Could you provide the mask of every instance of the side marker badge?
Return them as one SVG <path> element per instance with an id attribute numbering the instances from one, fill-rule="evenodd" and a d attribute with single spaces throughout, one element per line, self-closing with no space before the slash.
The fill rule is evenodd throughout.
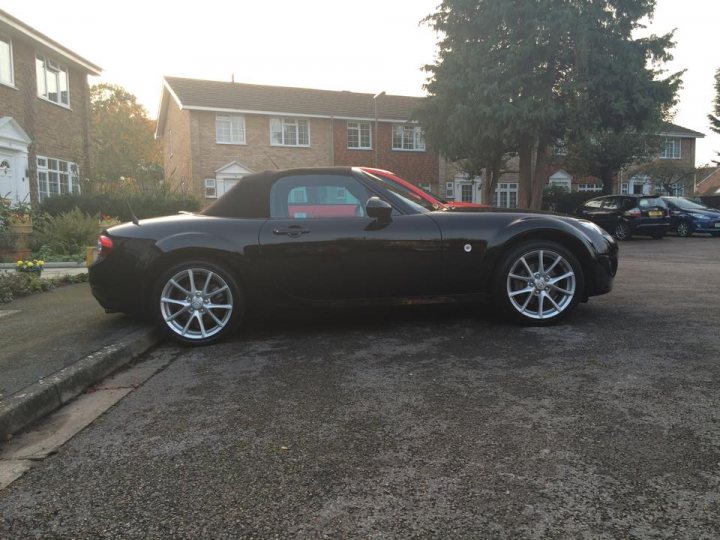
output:
<path id="1" fill-rule="evenodd" d="M 472 251 L 472 246 L 469 244 L 465 244 L 464 247 L 464 251 L 468 253 Z"/>

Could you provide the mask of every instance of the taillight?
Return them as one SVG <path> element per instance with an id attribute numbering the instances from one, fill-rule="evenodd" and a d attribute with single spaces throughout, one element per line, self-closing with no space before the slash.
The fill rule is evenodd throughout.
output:
<path id="1" fill-rule="evenodd" d="M 103 257 L 108 255 L 112 251 L 113 247 L 113 243 L 112 239 L 108 236 L 104 235 L 99 235 L 96 248 L 99 257 Z"/>
<path id="2" fill-rule="evenodd" d="M 625 212 L 625 215 L 629 217 L 633 217 L 638 218 L 636 217 L 641 217 L 641 212 L 638 208 L 634 208 Z"/>

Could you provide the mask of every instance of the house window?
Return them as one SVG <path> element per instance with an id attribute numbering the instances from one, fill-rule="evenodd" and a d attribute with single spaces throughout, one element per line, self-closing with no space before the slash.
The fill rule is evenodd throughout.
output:
<path id="1" fill-rule="evenodd" d="M 215 178 L 209 178 L 204 180 L 204 194 L 205 198 L 217 198 L 217 182 Z"/>
<path id="2" fill-rule="evenodd" d="M 431 184 L 429 183 L 423 182 L 419 182 L 418 185 L 421 189 L 427 192 L 431 192 Z"/>
<path id="3" fill-rule="evenodd" d="M 347 124 L 347 143 L 349 149 L 371 149 L 371 124 L 368 122 L 349 122 Z"/>
<path id="4" fill-rule="evenodd" d="M 621 194 L 625 195 L 629 193 L 629 184 L 627 183 L 621 183 Z"/>
<path id="5" fill-rule="evenodd" d="M 7 38 L 0 36 L 0 82 L 9 85 L 14 85 L 13 63 L 12 50 L 12 44 L 9 38 Z"/>
<path id="6" fill-rule="evenodd" d="M 73 162 L 47 157 L 37 156 L 37 181 L 39 197 L 41 201 L 53 196 L 68 194 L 80 194 L 79 174 L 77 164 Z"/>
<path id="7" fill-rule="evenodd" d="M 473 188 L 472 184 L 461 184 L 461 202 L 472 202 L 473 198 Z"/>
<path id="8" fill-rule="evenodd" d="M 579 184 L 578 187 L 578 191 L 581 192 L 600 192 L 604 189 L 602 184 Z"/>
<path id="9" fill-rule="evenodd" d="M 517 208 L 518 187 L 518 183 L 499 183 L 496 189 L 493 199 L 494 206 L 509 208 Z"/>
<path id="10" fill-rule="evenodd" d="M 216 142 L 219 144 L 246 144 L 245 129 L 245 120 L 243 116 L 237 115 L 216 115 Z"/>
<path id="11" fill-rule="evenodd" d="M 421 151 L 425 151 L 425 144 L 423 132 L 421 127 L 417 126 L 397 125 L 393 125 L 392 134 L 392 149 L 395 150 Z"/>
<path id="12" fill-rule="evenodd" d="M 52 102 L 62 105 L 69 106 L 69 85 L 68 72 L 67 68 L 59 65 L 52 60 L 46 58 L 37 54 L 36 61 L 37 91 L 39 96 Z"/>
<path id="13" fill-rule="evenodd" d="M 310 146 L 310 136 L 308 120 L 304 119 L 288 118 L 270 118 L 271 145 L 276 146 L 296 146 L 305 147 Z"/>
<path id="14" fill-rule="evenodd" d="M 681 159 L 681 139 L 676 137 L 666 137 L 665 140 L 664 148 L 660 156 L 661 159 Z"/>
<path id="15" fill-rule="evenodd" d="M 446 182 L 446 198 L 449 200 L 454 200 L 454 182 Z"/>

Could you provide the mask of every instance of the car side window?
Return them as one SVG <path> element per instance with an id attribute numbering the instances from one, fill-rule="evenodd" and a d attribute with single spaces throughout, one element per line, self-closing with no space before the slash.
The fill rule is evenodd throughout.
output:
<path id="1" fill-rule="evenodd" d="M 273 184 L 270 196 L 271 218 L 309 219 L 336 218 L 353 218 L 365 216 L 365 205 L 370 195 L 366 188 L 351 176 L 339 175 L 308 174 L 282 177 Z"/>
<path id="2" fill-rule="evenodd" d="M 613 210 L 618 209 L 621 207 L 621 200 L 615 197 L 611 198 L 609 198 L 604 201 L 602 206 L 604 210 L 605 209 Z"/>
<path id="3" fill-rule="evenodd" d="M 595 199 L 597 200 L 593 200 L 587 201 L 584 205 L 585 207 L 590 208 L 600 208 L 602 203 L 602 199 Z"/>

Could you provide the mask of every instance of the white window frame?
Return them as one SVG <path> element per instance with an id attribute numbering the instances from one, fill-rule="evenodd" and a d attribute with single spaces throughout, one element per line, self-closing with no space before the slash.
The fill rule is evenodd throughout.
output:
<path id="1" fill-rule="evenodd" d="M 37 174 L 36 181 L 38 196 L 41 201 L 54 196 L 58 196 L 68 194 L 80 194 L 81 190 L 79 178 L 79 170 L 77 164 L 73 162 L 56 158 L 44 156 L 36 156 L 36 163 Z M 51 182 L 51 175 L 55 175 L 57 186 L 57 192 L 51 192 L 50 188 Z M 55 162 L 57 168 L 51 168 L 51 161 Z M 66 189 L 63 193 L 63 182 Z"/>
<path id="2" fill-rule="evenodd" d="M 496 205 L 494 205 L 498 207 L 511 208 L 517 208 L 518 199 L 519 191 L 519 184 L 516 182 L 499 182 L 497 186 L 495 191 L 496 199 Z M 501 206 L 501 194 L 505 194 L 507 203 L 505 206 Z M 510 197 L 513 193 L 515 196 L 515 205 L 513 206 L 510 205 Z"/>
<path id="3" fill-rule="evenodd" d="M 217 180 L 214 178 L 206 178 L 204 181 L 204 197 L 209 199 L 213 199 L 218 197 L 217 192 Z"/>
<path id="4" fill-rule="evenodd" d="M 449 181 L 447 182 L 446 183 L 446 199 L 450 201 L 454 200 L 454 183 L 453 181 Z"/>
<path id="5" fill-rule="evenodd" d="M 358 121 L 347 121 L 347 148 L 354 150 L 372 150 L 372 126 L 370 122 Z M 367 125 L 367 139 L 368 143 L 367 146 L 363 146 L 362 133 L 362 127 Z M 351 131 L 355 131 L 356 133 L 357 146 L 351 145 L 351 139 L 350 135 Z"/>
<path id="6" fill-rule="evenodd" d="M 427 182 L 418 182 L 418 187 L 428 192 L 430 192 L 432 191 L 431 187 L 431 183 Z"/>
<path id="7" fill-rule="evenodd" d="M 37 87 L 37 94 L 39 98 L 65 108 L 70 108 L 70 74 L 68 68 L 64 65 L 45 55 L 36 52 L 35 58 L 36 72 L 36 81 L 40 81 L 42 75 L 42 81 L 44 92 L 41 92 L 40 86 Z M 50 94 L 48 91 L 48 72 L 55 72 L 58 98 L 57 101 L 50 98 Z M 67 102 L 62 101 L 62 92 L 60 89 L 60 74 L 64 72 L 67 88 Z M 39 71 L 38 61 L 42 61 L 43 69 L 42 74 Z"/>
<path id="8" fill-rule="evenodd" d="M 218 144 L 241 145 L 246 145 L 246 128 L 245 117 L 242 115 L 220 114 L 216 114 L 215 120 L 216 142 Z M 228 140 L 221 140 L 221 123 L 229 123 L 228 128 L 222 131 L 226 131 L 229 136 Z M 223 137 L 226 133 L 222 133 Z"/>
<path id="9" fill-rule="evenodd" d="M 425 143 L 423 130 L 420 126 L 416 126 L 403 124 L 393 124 L 392 129 L 392 150 L 395 151 L 422 152 L 426 151 L 426 147 Z"/>
<path id="10" fill-rule="evenodd" d="M 14 88 L 14 67 L 13 48 L 12 39 L 3 35 L 0 35 L 0 39 L 8 44 L 9 66 L 9 78 L 7 79 L 2 78 L 2 74 L 0 72 L 0 83 Z"/>
<path id="11" fill-rule="evenodd" d="M 621 193 L 622 195 L 626 195 L 629 194 L 629 183 L 627 183 L 623 182 L 622 184 L 621 182 Z"/>
<path id="12" fill-rule="evenodd" d="M 660 159 L 664 159 L 675 160 L 682 159 L 682 139 L 679 137 L 665 137 L 664 143 L 664 147 L 660 155 Z M 672 146 L 672 149 L 669 147 Z"/>
<path id="13" fill-rule="evenodd" d="M 309 120 L 305 118 L 289 117 L 270 117 L 270 142 L 271 146 L 293 147 L 311 147 L 311 142 L 310 125 Z M 286 142 L 286 129 L 295 127 L 295 143 L 290 143 Z M 300 127 L 302 122 L 307 128 L 307 143 L 299 143 L 300 139 Z M 277 142 L 274 137 L 274 134 L 280 134 L 280 142 Z"/>
<path id="14" fill-rule="evenodd" d="M 578 192 L 602 192 L 603 190 L 603 185 L 601 184 L 578 184 L 577 188 Z"/>

